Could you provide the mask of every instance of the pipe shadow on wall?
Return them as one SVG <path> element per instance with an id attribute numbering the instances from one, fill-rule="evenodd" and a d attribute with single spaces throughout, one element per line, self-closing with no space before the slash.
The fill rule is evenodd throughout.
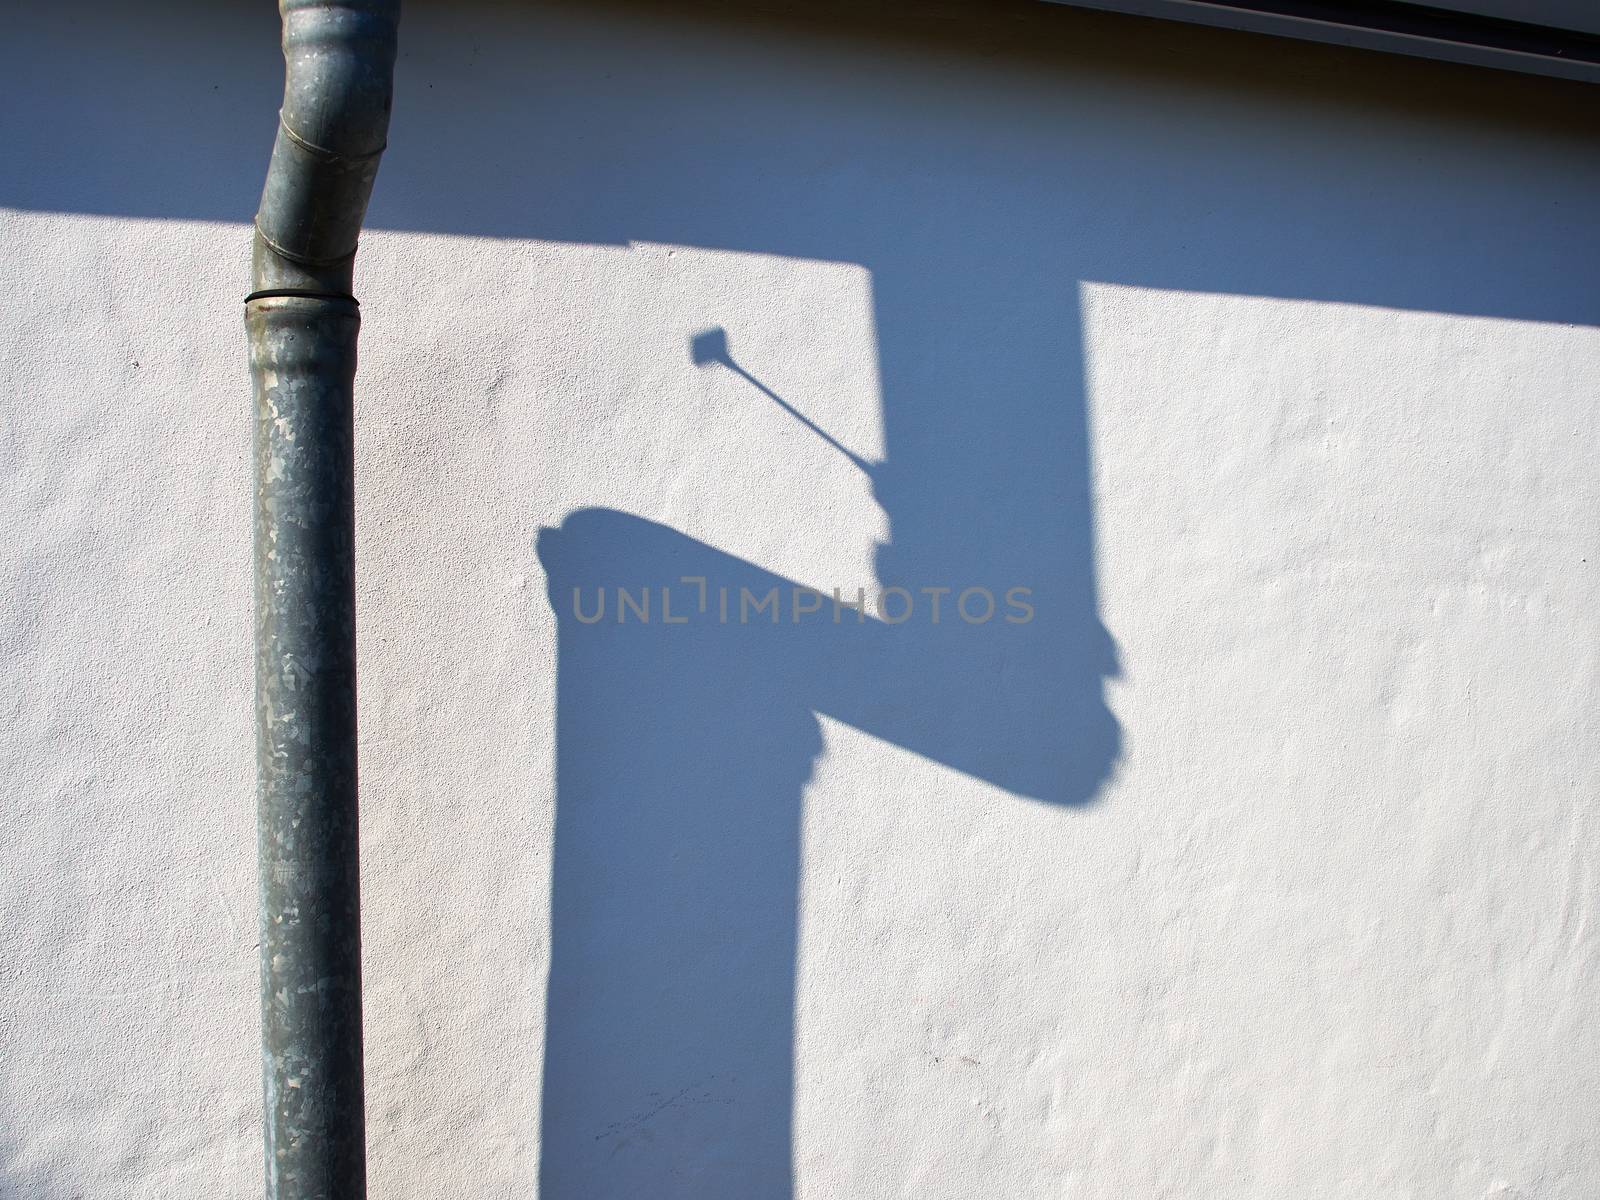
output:
<path id="1" fill-rule="evenodd" d="M 1085 414 L 1073 339 L 1049 339 L 980 359 L 988 390 L 978 393 L 966 345 L 910 307 L 884 312 L 880 284 L 880 327 L 902 330 L 917 349 L 908 410 L 888 419 L 889 457 L 863 463 L 892 525 L 865 598 L 845 581 L 786 580 L 662 526 L 618 511 L 583 510 L 540 535 L 538 548 L 558 621 L 557 816 L 543 1113 L 541 1193 L 547 1196 L 752 1198 L 789 1197 L 801 805 L 821 743 L 819 712 L 1025 798 L 1063 807 L 1089 803 L 1118 760 L 1121 730 L 1105 703 L 1104 680 L 1115 672 L 1115 648 L 1097 613 Z M 717 329 L 697 339 L 691 351 L 704 367 L 733 370 L 809 425 L 801 405 L 742 371 Z M 875 800 L 905 806 L 917 797 L 889 794 Z M 996 345 L 997 327 L 970 345 Z M 1054 303 L 1042 311 L 1075 327 Z"/>

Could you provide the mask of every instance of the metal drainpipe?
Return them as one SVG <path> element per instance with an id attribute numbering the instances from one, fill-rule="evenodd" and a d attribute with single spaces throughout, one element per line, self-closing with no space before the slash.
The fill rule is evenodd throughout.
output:
<path id="1" fill-rule="evenodd" d="M 354 252 L 389 124 L 399 0 L 280 0 L 286 73 L 285 100 L 256 224 L 253 258 L 254 290 L 245 302 L 255 414 L 254 580 L 258 783 L 258 834 L 266 1181 L 268 1200 L 360 1200 L 366 1196 L 358 861 L 352 394 L 359 316 L 351 289 Z"/>

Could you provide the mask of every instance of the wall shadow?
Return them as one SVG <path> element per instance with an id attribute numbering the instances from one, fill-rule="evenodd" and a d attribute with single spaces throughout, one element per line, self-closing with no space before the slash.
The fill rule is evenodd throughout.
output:
<path id="1" fill-rule="evenodd" d="M 538 548 L 558 622 L 557 805 L 540 1188 L 543 1196 L 773 1198 L 790 1196 L 794 1010 L 802 794 L 821 744 L 819 712 L 1028 799 L 1067 807 L 1089 803 L 1118 760 L 1121 730 L 1105 703 L 1104 680 L 1115 671 L 1115 649 L 1097 614 L 1082 391 L 1071 356 L 1018 354 L 1044 377 L 995 379 L 1020 390 L 976 417 L 958 367 L 965 346 L 935 365 L 947 384 L 923 389 L 898 457 L 867 465 L 892 524 L 863 613 L 857 581 L 787 580 L 658 524 L 614 510 L 582 510 L 540 535 Z M 913 796 L 884 794 L 873 802 L 905 805 Z M 916 328 L 913 311 L 900 311 L 898 326 Z"/>
<path id="2" fill-rule="evenodd" d="M 619 246 L 640 240 L 867 263 L 907 248 L 924 213 L 986 198 L 954 232 L 981 232 L 980 216 L 1007 220 L 1015 257 L 1044 253 L 1087 279 L 1161 288 L 1296 298 L 1518 319 L 1592 323 L 1600 319 L 1586 210 L 1559 202 L 1562 182 L 1596 173 L 1600 90 L 1587 85 L 1013 0 L 487 0 L 407 7 L 397 72 L 396 118 L 367 227 Z M 0 152 L 28 169 L 0 172 L 0 206 L 23 210 L 248 223 L 256 207 L 281 95 L 282 66 L 273 7 L 172 0 L 158 15 L 111 4 L 93 12 L 97 36 L 85 37 L 77 10 L 34 5 L 17 14 L 0 56 Z M 875 198 L 910 203 L 905 215 L 843 207 L 864 184 Z M 179 72 L 165 67 L 176 38 L 205 49 Z M 1486 173 L 1470 146 L 1495 155 L 1501 169 Z"/>

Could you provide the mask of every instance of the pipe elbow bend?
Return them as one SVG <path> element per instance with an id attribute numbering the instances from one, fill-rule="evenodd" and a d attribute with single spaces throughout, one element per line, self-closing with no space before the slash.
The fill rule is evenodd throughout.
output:
<path id="1" fill-rule="evenodd" d="M 256 290 L 293 287 L 348 292 L 352 259 L 387 135 L 392 99 L 399 7 L 398 0 L 280 0 L 286 70 L 284 103 L 256 223 L 254 265 Z"/>

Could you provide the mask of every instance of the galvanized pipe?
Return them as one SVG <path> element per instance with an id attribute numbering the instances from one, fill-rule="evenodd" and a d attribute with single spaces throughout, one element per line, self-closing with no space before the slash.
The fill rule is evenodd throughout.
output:
<path id="1" fill-rule="evenodd" d="M 360 961 L 354 589 L 353 389 L 359 316 L 351 288 L 356 243 L 387 134 L 399 0 L 280 0 L 287 82 L 279 129 L 256 223 L 253 290 L 245 303 L 255 407 L 254 567 L 261 979 L 267 1200 L 362 1200 L 366 1192 Z"/>

